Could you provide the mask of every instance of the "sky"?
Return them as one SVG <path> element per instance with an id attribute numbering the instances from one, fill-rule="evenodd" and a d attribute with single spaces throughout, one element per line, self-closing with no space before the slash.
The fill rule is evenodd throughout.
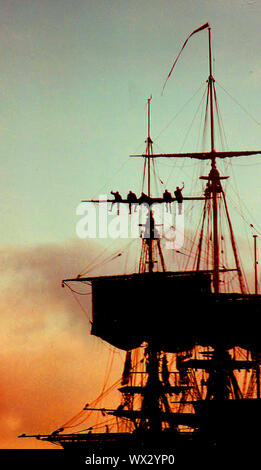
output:
<path id="1" fill-rule="evenodd" d="M 128 155 L 144 152 L 147 129 L 146 99 L 152 94 L 151 127 L 155 152 L 194 151 L 200 129 L 192 122 L 191 132 L 186 135 L 204 92 L 208 75 L 207 30 L 201 32 L 189 41 L 162 96 L 161 91 L 168 73 L 184 41 L 192 31 L 208 21 L 212 29 L 214 74 L 228 150 L 261 149 L 261 94 L 260 31 L 261 5 L 259 1 L 229 0 L 160 0 L 98 0 L 33 0 L 0 0 L 0 111 L 1 246 L 1 349 L 3 353 L 0 369 L 1 383 L 0 415 L 1 425 L 0 448 L 41 445 L 16 440 L 16 436 L 23 432 L 31 433 L 48 432 L 70 418 L 85 403 L 90 385 L 93 395 L 104 380 L 95 372 L 99 367 L 88 368 L 88 359 L 98 366 L 102 345 L 88 337 L 89 323 L 74 301 L 60 286 L 61 278 L 74 276 L 104 248 L 104 242 L 78 240 L 76 233 L 76 209 L 81 200 L 108 193 L 113 189 L 125 194 L 131 189 L 138 193 L 141 189 L 142 162 Z M 229 201 L 236 213 L 239 208 L 238 193 L 244 206 L 247 229 L 240 230 L 240 237 L 252 235 L 249 224 L 253 223 L 261 233 L 259 211 L 261 199 L 259 156 L 235 161 L 233 168 L 222 164 L 220 168 L 236 179 L 236 185 Z M 188 162 L 182 168 L 177 167 L 169 184 L 171 190 L 184 179 L 189 192 L 194 163 Z M 158 165 L 161 179 L 166 182 L 171 167 L 162 162 Z M 46 399 L 46 410 L 41 406 Z"/>

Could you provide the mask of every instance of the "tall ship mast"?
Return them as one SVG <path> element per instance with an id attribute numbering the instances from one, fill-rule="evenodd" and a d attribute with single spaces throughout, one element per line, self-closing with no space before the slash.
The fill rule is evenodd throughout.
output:
<path id="1" fill-rule="evenodd" d="M 71 426 L 62 426 L 52 433 L 21 437 L 32 437 L 71 449 L 83 449 L 87 452 L 109 451 L 113 453 L 126 450 L 171 449 L 181 446 L 206 444 L 215 446 L 233 438 L 237 443 L 258 442 L 261 404 L 260 379 L 260 334 L 257 326 L 261 311 L 261 297 L 258 293 L 256 265 L 255 260 L 255 294 L 248 292 L 223 185 L 228 176 L 220 174 L 219 160 L 260 154 L 261 151 L 217 151 L 215 139 L 215 113 L 217 106 L 215 83 L 212 70 L 211 28 L 207 23 L 193 33 L 208 28 L 209 72 L 206 97 L 205 120 L 210 116 L 210 151 L 193 153 L 154 153 L 151 135 L 151 97 L 147 100 L 148 116 L 148 127 L 145 153 L 130 157 L 143 159 L 143 192 L 141 197 L 116 197 L 105 202 L 111 205 L 116 204 L 119 212 L 124 204 L 130 207 L 130 215 L 144 204 L 147 210 L 145 223 L 141 224 L 141 248 L 137 273 L 70 278 L 63 280 L 63 286 L 86 284 L 92 288 L 92 320 L 91 333 L 116 348 L 127 352 L 121 380 L 116 385 L 122 397 L 117 407 L 105 408 L 88 403 L 80 414 L 80 423 L 84 414 L 99 414 L 105 423 L 96 428 L 92 424 L 77 432 L 70 432 Z M 155 206 L 167 208 L 169 212 L 176 209 L 176 217 L 184 218 L 184 206 L 191 201 L 198 201 L 203 207 L 197 234 L 196 252 L 190 252 L 186 270 L 168 270 L 162 245 L 162 226 L 155 213 Z M 156 159 L 196 159 L 210 164 L 210 172 L 199 176 L 204 186 L 202 195 L 183 197 L 179 187 L 173 196 L 166 191 L 161 198 L 152 194 L 153 171 Z M 221 217 L 226 227 L 232 256 L 227 265 L 222 257 L 224 240 Z M 99 204 L 100 200 L 84 201 Z"/>

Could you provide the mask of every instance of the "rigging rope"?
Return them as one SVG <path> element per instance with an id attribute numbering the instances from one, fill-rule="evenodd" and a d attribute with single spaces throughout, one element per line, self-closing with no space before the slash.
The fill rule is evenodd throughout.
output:
<path id="1" fill-rule="evenodd" d="M 205 110 L 205 116 L 203 132 L 202 143 L 202 147 L 204 151 L 205 149 L 206 138 L 207 128 L 208 115 L 209 103 L 209 86 L 207 89 L 207 92 L 208 90 L 206 103 Z"/>
<path id="2" fill-rule="evenodd" d="M 63 281 L 63 285 L 70 289 L 70 291 L 76 294 L 81 295 L 91 295 L 91 292 L 85 293 L 79 292 L 71 288 L 71 287 L 68 283 L 64 282 Z"/>
<path id="3" fill-rule="evenodd" d="M 70 288 L 68 289 L 71 291 L 74 298 L 76 302 L 77 302 L 84 314 L 87 318 L 90 324 L 91 324 L 90 316 L 88 310 L 83 307 L 78 298 L 72 289 L 67 285 L 65 286 Z"/>
<path id="4" fill-rule="evenodd" d="M 202 84 L 201 85 L 196 91 L 189 99 L 179 110 L 174 116 L 168 123 L 159 133 L 154 139 L 154 143 L 161 135 L 176 119 L 183 111 L 188 104 L 189 104 L 202 88 L 202 87 L 206 85 L 204 84 L 206 83 Z"/>
<path id="5" fill-rule="evenodd" d="M 215 83 L 217 83 L 220 88 L 238 105 L 253 121 L 261 127 L 261 123 L 253 116 L 249 113 L 245 107 L 240 104 L 238 100 L 231 95 L 220 83 L 216 81 Z"/>
<path id="6" fill-rule="evenodd" d="M 80 277 L 86 274 L 92 270 L 113 260 L 120 256 L 122 256 L 122 252 L 114 254 L 112 254 L 98 263 L 96 264 L 94 264 L 111 246 L 114 242 L 115 244 L 115 240 L 113 240 L 95 259 L 80 272 L 78 276 Z"/>
<path id="7" fill-rule="evenodd" d="M 92 413 L 92 410 L 86 410 L 86 404 L 83 409 L 73 417 L 65 423 L 63 424 L 62 429 L 69 429 L 77 427 L 84 422 L 89 419 Z M 102 390 L 98 397 L 90 403 L 89 402 L 88 407 L 95 407 L 105 396 L 118 387 L 121 383 L 121 378 L 115 382 L 107 389 L 105 391 L 106 384 Z M 115 420 L 115 416 L 109 420 L 92 426 L 90 428 L 103 427 L 107 422 L 111 422 Z M 133 372 L 137 369 L 139 365 L 143 363 L 143 359 L 140 359 L 137 363 L 133 365 L 132 370 Z M 112 356 L 110 364 L 107 363 L 108 368 L 107 379 L 104 380 L 107 381 L 110 374 L 110 371 L 112 366 L 113 356 Z M 79 422 L 74 421 L 82 418 L 83 414 L 87 415 Z M 109 354 L 108 361 L 111 359 Z M 89 426 L 86 430 L 90 429 Z M 78 431 L 83 432 L 84 430 Z M 102 411 L 102 409 L 98 411 Z M 115 350 L 112 351 L 115 352 Z"/>
<path id="8" fill-rule="evenodd" d="M 205 93 L 206 95 L 206 90 L 204 90 L 204 93 L 196 110 L 194 116 L 188 129 L 184 139 L 182 145 L 180 149 L 180 153 L 183 148 L 185 144 L 192 127 L 201 105 L 204 99 Z M 176 165 L 174 165 L 171 172 L 169 173 L 165 186 L 167 185 L 174 170 L 175 166 Z M 181 164 L 181 169 L 183 169 L 184 165 L 184 161 L 182 165 Z"/>

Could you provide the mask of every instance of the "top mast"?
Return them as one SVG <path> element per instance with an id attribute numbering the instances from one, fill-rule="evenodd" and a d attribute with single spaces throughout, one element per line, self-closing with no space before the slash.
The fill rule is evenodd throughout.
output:
<path id="1" fill-rule="evenodd" d="M 148 134 L 146 142 L 147 144 L 147 148 L 146 150 L 148 162 L 148 195 L 150 198 L 151 194 L 151 190 L 150 173 L 150 157 L 152 154 L 152 144 L 153 144 L 152 140 L 150 136 L 150 103 L 152 98 L 152 94 L 149 99 L 148 97 L 147 103 L 148 101 Z"/>
<path id="2" fill-rule="evenodd" d="M 211 118 L 211 152 L 215 152 L 214 131 L 214 117 L 213 96 L 213 87 L 214 79 L 212 73 L 212 60 L 211 39 L 211 29 L 209 25 L 208 29 L 209 41 L 209 77 L 208 81 L 210 94 L 210 98 Z M 212 163 L 212 167 L 215 166 L 215 158 L 213 154 L 213 157 L 214 163 Z"/>

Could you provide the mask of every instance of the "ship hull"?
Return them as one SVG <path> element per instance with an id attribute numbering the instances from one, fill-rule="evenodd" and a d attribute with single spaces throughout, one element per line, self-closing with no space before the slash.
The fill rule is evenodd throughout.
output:
<path id="1" fill-rule="evenodd" d="M 196 409 L 196 414 L 199 418 L 200 426 L 196 431 L 179 433 L 174 430 L 166 430 L 159 433 L 148 432 L 118 433 L 61 434 L 38 437 L 58 445 L 67 451 L 78 453 L 87 457 L 115 456 L 120 458 L 124 462 L 134 455 L 174 456 L 181 463 L 191 458 L 195 461 L 203 455 L 208 462 L 208 458 L 235 458 L 240 455 L 242 459 L 253 457 L 258 451 L 260 445 L 261 399 L 246 399 L 244 400 L 229 400 L 218 403 L 213 400 L 208 402 L 202 401 Z"/>
<path id="2" fill-rule="evenodd" d="M 222 468 L 227 468 L 231 465 L 250 465 L 255 463 L 259 457 L 259 438 L 257 433 L 253 441 L 248 434 L 249 428 L 241 434 L 241 439 L 237 442 L 237 436 L 232 434 L 222 439 L 214 439 L 212 434 L 210 439 L 196 434 L 193 438 L 190 434 L 179 436 L 169 433 L 161 433 L 161 435 L 142 436 L 126 435 L 119 433 L 112 436 L 107 435 L 77 436 L 70 440 L 69 438 L 58 442 L 63 448 L 63 460 L 73 465 L 78 464 L 104 464 L 110 462 L 112 468 L 133 468 L 148 464 L 156 464 L 160 466 L 184 469 L 196 467 L 208 469 L 218 465 Z"/>

